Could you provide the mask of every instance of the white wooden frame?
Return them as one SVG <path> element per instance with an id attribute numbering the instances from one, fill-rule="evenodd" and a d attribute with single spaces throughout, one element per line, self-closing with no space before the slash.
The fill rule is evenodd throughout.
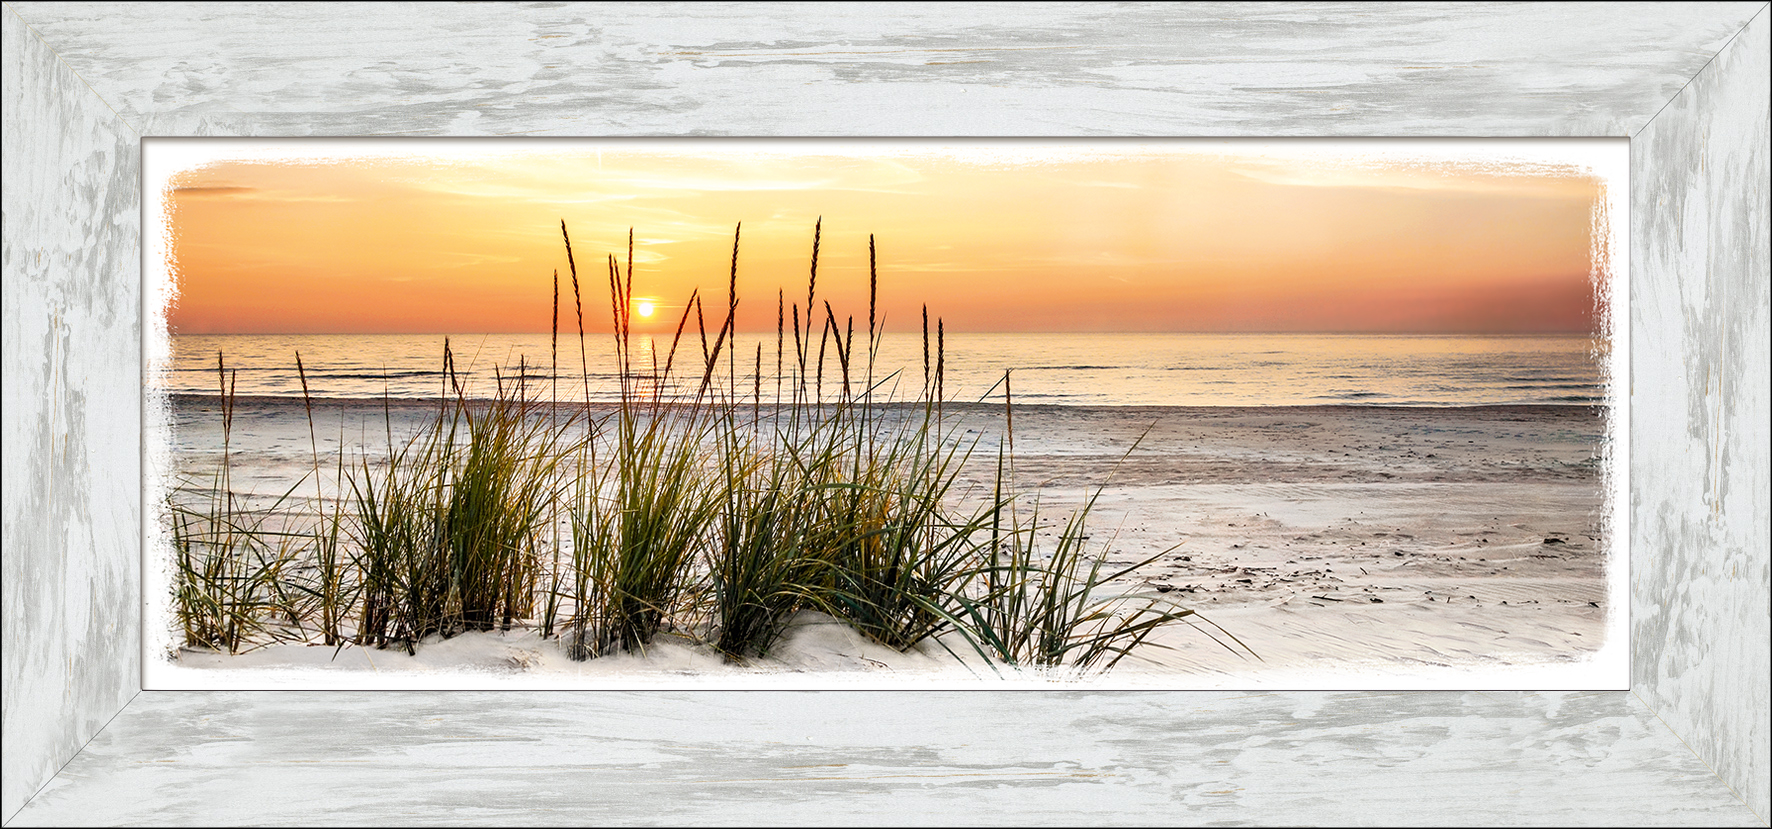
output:
<path id="1" fill-rule="evenodd" d="M 173 6 L 6 4 L 4 23 L 5 252 L 4 759 L 0 815 L 9 823 L 526 820 L 956 822 L 1765 822 L 1768 815 L 1768 404 L 1767 11 L 1764 3 L 1663 6 L 1326 5 L 809 7 Z M 137 161 L 140 134 L 435 134 L 1626 135 L 1632 137 L 1633 691 L 1613 694 L 1009 694 L 141 694 L 135 652 L 139 446 Z M 183 784 L 220 778 L 237 798 L 214 801 Z"/>

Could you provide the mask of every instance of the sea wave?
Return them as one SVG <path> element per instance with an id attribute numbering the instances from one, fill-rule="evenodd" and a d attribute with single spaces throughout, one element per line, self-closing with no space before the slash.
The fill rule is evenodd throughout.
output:
<path id="1" fill-rule="evenodd" d="M 949 334 L 941 365 L 948 399 L 972 400 L 1003 393 L 999 384 L 1007 371 L 1016 399 L 1066 405 L 1127 405 L 1239 406 L 1361 404 L 1431 405 L 1584 404 L 1608 399 L 1602 371 L 1587 337 L 1372 337 L 1344 335 L 1259 335 Z M 313 397 L 326 399 L 421 400 L 438 396 L 442 385 L 442 335 L 195 335 L 174 337 L 173 370 L 155 378 L 160 390 L 203 394 L 216 391 L 216 354 L 221 351 L 242 395 L 300 396 L 303 388 L 292 357 L 300 351 Z M 557 376 L 549 366 L 554 343 L 542 335 L 452 336 L 457 378 L 468 397 L 489 398 L 503 382 L 567 401 L 613 402 L 620 399 L 624 376 L 611 355 L 594 350 L 561 363 Z M 880 341 L 874 377 L 889 377 L 897 398 L 917 397 L 924 389 L 923 341 L 918 334 L 888 334 Z M 716 384 L 734 383 L 747 399 L 760 386 L 766 399 L 779 387 L 789 393 L 800 384 L 790 342 L 785 377 L 775 377 L 773 360 L 765 360 L 761 378 L 742 366 L 715 373 Z M 699 348 L 679 351 L 665 397 L 693 392 L 702 379 Z M 626 375 L 627 386 L 652 384 L 652 354 L 668 354 L 669 336 L 634 345 L 635 364 L 649 367 Z M 828 398 L 842 387 L 840 366 L 829 356 L 823 369 L 823 391 Z M 764 336 L 739 334 L 738 352 L 775 349 L 774 333 Z M 808 356 L 806 386 L 818 385 L 816 348 Z"/>

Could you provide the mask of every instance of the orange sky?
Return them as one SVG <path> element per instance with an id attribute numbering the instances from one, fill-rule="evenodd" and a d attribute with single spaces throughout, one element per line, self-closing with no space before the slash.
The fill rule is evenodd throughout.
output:
<path id="1" fill-rule="evenodd" d="M 1177 331 L 1586 332 L 1593 326 L 1589 217 L 1600 187 L 1590 177 L 1509 175 L 1458 165 L 1393 168 L 1079 144 L 1070 154 L 894 146 L 871 155 L 863 142 L 840 154 L 827 149 L 746 151 L 742 143 L 708 141 L 472 156 L 223 162 L 177 174 L 167 203 L 177 297 L 168 319 L 175 333 L 372 332 L 546 332 L 555 267 L 563 278 L 562 330 L 575 328 L 559 221 L 572 231 L 591 330 L 608 330 L 605 254 L 623 252 L 629 226 L 636 232 L 636 296 L 656 300 L 661 312 L 641 327 L 668 327 L 692 287 L 723 310 L 734 223 L 744 222 L 739 267 L 742 329 L 774 330 L 777 288 L 804 302 L 813 222 L 824 217 L 818 292 L 842 313 L 866 319 L 868 232 L 878 236 L 881 309 L 889 330 L 916 330 L 923 302 L 954 331 Z"/>

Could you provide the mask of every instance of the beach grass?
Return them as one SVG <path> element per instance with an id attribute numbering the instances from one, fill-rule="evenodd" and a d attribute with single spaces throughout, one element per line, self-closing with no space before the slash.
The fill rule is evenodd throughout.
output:
<path id="1" fill-rule="evenodd" d="M 221 461 L 207 485 L 181 487 L 183 494 L 198 493 L 197 499 L 168 498 L 174 556 L 173 609 L 187 645 L 239 653 L 269 642 L 290 638 L 281 628 L 285 623 L 299 627 L 303 616 L 294 573 L 306 535 L 274 522 L 294 490 L 283 493 L 266 506 L 251 506 L 235 491 L 232 481 L 232 424 L 236 398 L 237 370 L 228 370 L 223 354 L 217 354 L 218 395 L 223 443 Z"/>
<path id="2" fill-rule="evenodd" d="M 402 643 L 410 652 L 426 635 L 506 628 L 534 616 L 548 543 L 545 518 L 561 495 L 560 464 L 574 451 L 567 431 L 574 421 L 545 417 L 523 376 L 510 383 L 500 381 L 491 399 L 471 399 L 459 383 L 453 353 L 446 340 L 442 371 L 452 393 L 441 400 L 438 417 L 403 443 L 395 444 L 390 423 L 386 460 L 378 464 L 366 457 L 345 477 L 354 507 L 346 520 L 357 553 L 352 568 L 361 578 L 354 591 L 362 595 L 358 641 L 383 647 Z"/>
<path id="3" fill-rule="evenodd" d="M 698 291 L 684 304 L 668 351 L 638 365 L 632 353 L 633 247 L 606 259 L 611 334 L 620 387 L 612 410 L 592 409 L 583 284 L 566 225 L 561 223 L 577 325 L 583 404 L 559 401 L 560 274 L 556 272 L 549 382 L 545 392 L 530 382 L 527 363 L 487 394 L 463 387 L 448 340 L 444 345 L 436 415 L 414 434 L 397 437 L 385 398 L 386 446 L 333 469 L 337 498 L 326 500 L 306 367 L 296 355 L 313 447 L 314 508 L 302 514 L 281 497 L 267 510 L 247 510 L 233 493 L 229 464 L 233 395 L 219 354 L 224 451 L 206 500 L 187 497 L 172 512 L 177 571 L 174 606 L 186 646 L 238 652 L 259 643 L 311 637 L 323 644 L 416 650 L 430 638 L 531 626 L 577 660 L 645 651 L 662 633 L 675 633 L 740 663 L 769 655 L 795 614 L 812 609 L 837 618 L 874 642 L 903 651 L 934 646 L 963 662 L 1084 672 L 1109 670 L 1166 625 L 1193 621 L 1193 611 L 1115 585 L 1156 559 L 1108 567 L 1109 549 L 1089 550 L 1085 528 L 1095 496 L 1068 518 L 1051 551 L 1040 549 L 1038 504 L 1022 511 L 1013 478 L 1013 406 L 1007 373 L 1001 386 L 1008 431 L 998 449 L 996 486 L 982 500 L 959 497 L 960 473 L 979 445 L 948 410 L 945 388 L 945 321 L 923 313 L 924 371 L 919 394 L 894 400 L 899 375 L 877 376 L 875 361 L 881 337 L 875 245 L 869 240 L 869 303 L 864 330 L 817 295 L 821 222 L 815 225 L 804 306 L 779 294 L 772 389 L 766 398 L 764 344 L 747 355 L 747 389 L 736 344 L 741 227 L 735 231 L 726 307 L 711 319 Z"/>

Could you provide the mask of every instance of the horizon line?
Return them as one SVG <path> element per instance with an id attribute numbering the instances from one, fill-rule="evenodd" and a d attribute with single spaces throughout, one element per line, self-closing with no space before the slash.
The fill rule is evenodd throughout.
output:
<path id="1" fill-rule="evenodd" d="M 1469 331 L 1396 330 L 1066 330 L 1055 331 L 1025 330 L 954 330 L 948 334 L 1027 335 L 1067 335 L 1090 334 L 1139 335 L 1205 335 L 1236 336 L 1240 335 L 1365 336 L 1603 336 L 1605 332 L 1592 329 L 1555 329 L 1551 330 Z M 548 335 L 550 331 L 474 331 L 452 330 L 402 331 L 263 331 L 185 332 L 167 330 L 169 336 L 467 336 Z M 635 335 L 670 335 L 674 329 L 661 329 L 653 332 L 631 331 Z M 735 332 L 742 335 L 776 333 L 775 329 L 741 330 Z M 904 331 L 881 331 L 880 334 L 919 335 L 920 330 Z M 585 336 L 610 336 L 614 331 L 584 331 Z M 559 337 L 565 339 L 578 336 L 577 332 L 560 332 Z"/>

